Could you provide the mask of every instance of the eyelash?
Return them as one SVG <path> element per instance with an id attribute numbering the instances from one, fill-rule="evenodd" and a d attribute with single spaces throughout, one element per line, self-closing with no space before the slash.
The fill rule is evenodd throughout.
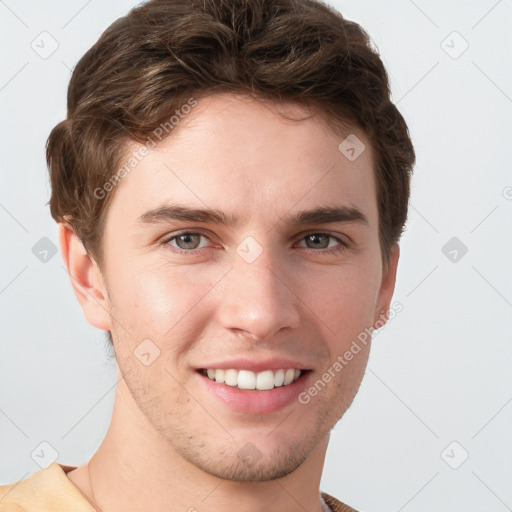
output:
<path id="1" fill-rule="evenodd" d="M 187 250 L 172 246 L 168 243 L 172 240 L 184 235 L 198 235 L 210 240 L 208 236 L 201 232 L 187 231 L 186 231 L 168 236 L 161 240 L 160 244 L 173 252 L 178 254 L 195 255 L 200 253 L 205 248 Z M 305 248 L 306 251 L 312 253 L 330 255 L 339 253 L 344 251 L 349 248 L 349 244 L 345 242 L 338 237 L 326 232 L 311 232 L 301 237 L 299 241 L 303 240 L 307 237 L 313 235 L 318 235 L 327 236 L 340 242 L 339 245 L 329 249 L 319 249 Z"/>

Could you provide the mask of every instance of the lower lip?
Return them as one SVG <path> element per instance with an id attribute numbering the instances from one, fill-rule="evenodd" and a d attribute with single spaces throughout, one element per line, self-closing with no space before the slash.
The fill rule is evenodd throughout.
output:
<path id="1" fill-rule="evenodd" d="M 284 386 L 276 387 L 271 390 L 260 391 L 256 390 L 242 390 L 237 387 L 230 386 L 219 383 L 198 372 L 196 372 L 206 387 L 207 391 L 214 396 L 221 402 L 227 405 L 233 410 L 239 412 L 253 414 L 267 414 L 277 411 L 298 400 L 298 396 L 306 387 L 312 372 L 308 371 L 291 384 Z"/>

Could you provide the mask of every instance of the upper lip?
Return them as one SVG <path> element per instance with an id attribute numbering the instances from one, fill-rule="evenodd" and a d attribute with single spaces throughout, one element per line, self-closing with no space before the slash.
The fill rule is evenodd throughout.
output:
<path id="1" fill-rule="evenodd" d="M 259 372 L 270 369 L 273 370 L 294 368 L 292 369 L 307 370 L 311 368 L 311 367 L 297 361 L 285 358 L 276 357 L 262 360 L 257 360 L 244 358 L 240 358 L 224 361 L 210 362 L 203 366 L 198 367 L 197 369 L 226 369 L 249 370 L 255 372 Z"/>

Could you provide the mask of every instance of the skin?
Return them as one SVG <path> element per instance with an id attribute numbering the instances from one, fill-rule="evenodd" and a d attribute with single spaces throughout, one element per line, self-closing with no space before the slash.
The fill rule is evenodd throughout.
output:
<path id="1" fill-rule="evenodd" d="M 307 363 L 319 379 L 365 328 L 373 326 L 389 308 L 394 288 L 399 249 L 393 248 L 388 269 L 383 269 L 378 234 L 378 217 L 374 163 L 369 141 L 361 129 L 349 128 L 366 146 L 366 150 L 352 163 L 337 149 L 344 136 L 335 133 L 319 115 L 299 122 L 282 119 L 273 106 L 245 96 L 226 93 L 203 97 L 167 138 L 129 173 L 113 192 L 103 241 L 105 260 L 101 270 L 69 228 L 60 224 L 60 246 L 77 297 L 88 322 L 99 329 L 111 331 L 119 369 L 114 410 L 109 430 L 90 462 L 67 474 L 71 480 L 105 512 L 206 510 L 216 512 L 234 509 L 255 512 L 272 510 L 321 512 L 319 487 L 330 431 L 349 407 L 359 387 L 368 359 L 369 343 L 306 405 L 296 401 L 274 413 L 254 415 L 236 412 L 212 399 L 193 369 L 215 359 L 284 356 Z M 214 208 L 242 217 L 243 223 L 231 226 L 184 221 L 139 225 L 136 218 L 167 201 L 200 208 Z M 369 225 L 353 222 L 291 226 L 281 221 L 282 217 L 303 209 L 336 205 L 354 206 L 366 216 Z M 241 241 L 252 235 L 263 251 L 255 261 L 249 264 L 235 252 Z M 146 367 L 133 353 L 143 339 L 150 339 L 160 350 L 160 356 Z M 250 441 L 262 453 L 257 465 L 242 464 L 236 453 Z M 161 242 L 165 237 L 186 230 L 206 234 L 185 241 Z M 305 111 L 295 103 L 281 105 L 289 115 L 304 116 Z M 327 232 L 334 237 L 309 242 L 306 235 Z M 198 255 L 179 254 L 171 249 L 187 251 L 199 247 Z M 339 239 L 349 244 L 341 252 L 327 252 L 340 245 Z M 140 145 L 127 144 L 127 155 Z"/>

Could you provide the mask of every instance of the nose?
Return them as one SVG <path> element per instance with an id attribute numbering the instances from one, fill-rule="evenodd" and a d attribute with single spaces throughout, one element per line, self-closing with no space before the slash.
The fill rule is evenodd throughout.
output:
<path id="1" fill-rule="evenodd" d="M 248 263 L 241 258 L 235 256 L 233 266 L 223 280 L 217 311 L 222 326 L 238 335 L 242 334 L 260 341 L 271 339 L 280 330 L 297 328 L 299 324 L 299 298 L 294 292 L 293 279 L 291 269 L 286 269 L 284 263 L 278 266 L 275 258 L 266 250 L 255 261 Z"/>

